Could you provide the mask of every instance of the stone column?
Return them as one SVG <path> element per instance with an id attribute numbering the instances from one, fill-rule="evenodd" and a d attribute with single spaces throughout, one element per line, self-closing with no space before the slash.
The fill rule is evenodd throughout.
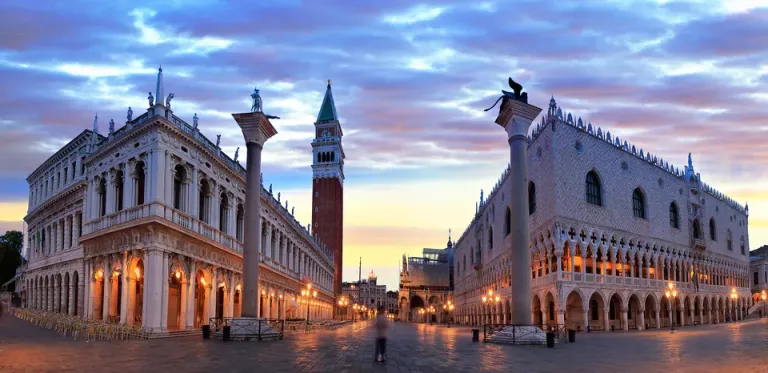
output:
<path id="1" fill-rule="evenodd" d="M 624 308 L 622 308 L 621 311 L 621 317 L 622 329 L 626 331 L 628 330 L 628 309 Z"/>
<path id="2" fill-rule="evenodd" d="M 117 205 L 115 199 L 116 186 L 117 182 L 114 168 L 113 170 L 111 168 L 107 174 L 108 179 L 106 185 L 106 216 L 116 211 Z"/>
<path id="3" fill-rule="evenodd" d="M 259 257 L 261 242 L 261 163 L 261 153 L 265 142 L 277 133 L 267 117 L 261 111 L 247 113 L 233 114 L 233 117 L 241 128 L 245 139 L 247 150 L 247 169 L 245 203 L 245 225 L 246 229 L 244 233 L 243 258 L 242 317 L 258 317 L 258 299 L 259 295 L 258 286 Z"/>
<path id="4" fill-rule="evenodd" d="M 128 162 L 124 162 L 123 165 L 123 199 L 122 203 L 123 205 L 123 209 L 127 209 L 134 206 L 133 191 L 134 180 L 133 175 L 134 174 L 130 169 Z"/>
<path id="5" fill-rule="evenodd" d="M 512 295 L 511 314 L 511 324 L 532 325 L 531 315 L 532 303 L 530 267 L 528 197 L 527 195 L 528 185 L 527 165 L 528 129 L 531 123 L 542 110 L 527 103 L 527 97 L 510 97 L 505 95 L 495 122 L 503 127 L 507 133 L 510 150 L 510 158 L 511 172 L 509 178 L 510 182 L 509 201 L 511 208 L 511 291 Z"/>
<path id="6" fill-rule="evenodd" d="M 590 325 L 590 313 L 589 304 L 587 303 L 588 304 L 582 306 L 583 311 L 584 309 L 583 318 L 583 326 L 585 332 L 589 327 Z"/>
<path id="7" fill-rule="evenodd" d="M 196 286 L 197 281 L 196 276 L 196 270 L 195 263 L 193 260 L 190 264 L 190 272 L 186 276 L 189 288 L 188 293 L 187 291 L 186 324 L 187 328 L 194 328 L 194 323 Z"/>
<path id="8" fill-rule="evenodd" d="M 75 304 L 74 299 L 74 288 L 75 290 L 74 282 L 72 278 L 70 278 L 70 283 L 69 281 L 67 292 L 68 290 L 68 298 L 69 300 L 68 305 L 68 309 L 66 310 L 67 314 L 72 315 L 74 315 L 74 309 L 75 311 L 77 305 Z"/>
<path id="9" fill-rule="evenodd" d="M 111 302 L 111 288 L 112 284 L 111 277 L 111 272 L 109 271 L 109 267 L 105 267 L 104 273 L 102 281 L 103 285 L 102 300 L 103 298 L 102 305 L 103 305 L 101 310 L 102 314 L 102 320 L 107 322 L 109 314 Z"/>
<path id="10" fill-rule="evenodd" d="M 610 331 L 610 316 L 609 311 L 610 313 L 610 308 L 608 307 L 604 307 L 603 310 L 604 323 L 604 327 L 605 331 Z"/>
<path id="11" fill-rule="evenodd" d="M 655 313 L 656 327 L 658 329 L 662 328 L 661 327 L 660 311 L 657 310 Z"/>
<path id="12" fill-rule="evenodd" d="M 127 301 L 127 309 L 125 313 L 125 319 L 128 325 L 135 325 L 135 310 L 137 301 L 136 294 L 136 285 L 137 279 L 134 274 L 128 273 L 128 281 L 127 292 L 122 295 Z"/>
<path id="13" fill-rule="evenodd" d="M 156 250 L 150 250 L 146 254 L 144 285 L 144 297 L 143 308 L 145 312 L 145 316 L 143 319 L 143 326 L 159 331 L 161 327 L 162 288 L 162 276 L 163 256 L 161 252 Z"/>
<path id="14" fill-rule="evenodd" d="M 164 253 L 161 253 L 162 261 L 162 268 L 158 272 L 160 276 L 158 280 L 160 283 L 161 290 L 160 319 L 160 330 L 166 330 L 168 325 L 167 320 L 168 313 L 168 309 L 169 281 L 169 259 L 168 255 Z"/>
<path id="15" fill-rule="evenodd" d="M 199 215 L 199 175 L 198 171 L 196 167 L 192 166 L 190 169 L 192 174 L 190 190 L 189 197 L 188 195 L 189 205 L 187 211 L 188 214 L 198 219 L 202 218 Z"/>
<path id="16" fill-rule="evenodd" d="M 645 309 L 640 308 L 642 309 L 639 309 L 637 314 L 636 325 L 638 330 L 645 330 Z"/>
<path id="17" fill-rule="evenodd" d="M 120 305 L 118 305 L 120 308 L 120 323 L 126 323 L 128 319 L 128 311 L 130 296 L 129 285 L 128 287 L 129 278 L 135 274 L 129 272 L 128 263 L 127 253 L 128 252 L 124 251 L 122 257 L 121 263 L 122 271 L 122 275 L 120 279 L 121 282 L 122 290 L 120 297 Z M 128 179 L 127 178 L 124 173 L 124 179 Z"/>
<path id="18" fill-rule="evenodd" d="M 86 318 L 92 318 L 92 312 L 90 307 L 91 303 L 92 292 L 93 274 L 91 273 L 91 269 L 90 260 L 84 260 L 84 277 L 79 279 L 80 284 L 88 284 L 85 287 L 86 290 L 80 294 L 78 298 L 82 297 L 84 306 L 83 309 L 82 316 Z"/>

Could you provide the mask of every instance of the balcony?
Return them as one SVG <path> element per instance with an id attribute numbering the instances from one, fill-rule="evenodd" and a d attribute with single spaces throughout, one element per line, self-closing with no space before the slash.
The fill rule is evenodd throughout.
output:
<path id="1" fill-rule="evenodd" d="M 476 271 L 480 271 L 481 270 L 483 266 L 482 261 L 482 257 L 481 252 L 478 251 L 475 256 L 475 260 L 473 266 L 473 267 Z"/>
<path id="2" fill-rule="evenodd" d="M 630 287 L 633 289 L 645 289 L 663 291 L 668 285 L 670 281 L 658 279 L 630 277 L 576 272 L 562 272 L 562 277 L 560 281 L 589 284 L 604 284 L 609 287 L 620 286 Z M 532 279 L 531 283 L 534 288 L 550 285 L 558 281 L 558 272 L 552 272 L 552 273 Z M 698 288 L 698 292 L 723 293 L 730 293 L 734 286 L 700 284 Z M 691 282 L 683 282 L 677 281 L 674 286 L 679 290 L 689 292 L 696 292 L 696 286 Z"/>
<path id="3" fill-rule="evenodd" d="M 692 238 L 692 243 L 691 245 L 693 249 L 702 250 L 702 251 L 707 249 L 706 239 L 702 238 Z"/>
<path id="4" fill-rule="evenodd" d="M 242 243 L 237 240 L 200 220 L 173 208 L 157 203 L 152 203 L 133 207 L 86 222 L 83 227 L 84 236 L 125 224 L 151 218 L 167 220 L 184 229 L 201 235 L 239 253 L 242 253 Z"/>

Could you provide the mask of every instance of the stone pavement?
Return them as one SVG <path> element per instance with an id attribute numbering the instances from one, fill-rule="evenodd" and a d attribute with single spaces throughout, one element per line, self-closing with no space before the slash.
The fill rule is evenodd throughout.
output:
<path id="1" fill-rule="evenodd" d="M 73 341 L 48 330 L 35 327 L 5 314 L 0 320 L 0 372 L 211 372 L 508 372 L 512 371 L 541 372 L 768 372 L 768 320 L 682 328 L 672 335 L 668 330 L 635 332 L 578 333 L 576 344 L 559 344 L 553 349 L 537 346 L 509 346 L 471 342 L 470 328 L 397 323 L 391 324 L 388 346 L 389 363 L 385 366 L 373 363 L 374 329 L 366 322 L 332 331 L 287 334 L 283 341 L 259 342 L 226 342 L 188 338 L 140 341 L 96 342 Z"/>

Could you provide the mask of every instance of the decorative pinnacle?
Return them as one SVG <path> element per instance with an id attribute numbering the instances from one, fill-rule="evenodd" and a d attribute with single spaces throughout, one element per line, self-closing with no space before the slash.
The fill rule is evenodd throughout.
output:
<path id="1" fill-rule="evenodd" d="M 328 79 L 327 82 L 328 82 L 328 86 L 332 85 L 331 84 L 331 79 Z"/>

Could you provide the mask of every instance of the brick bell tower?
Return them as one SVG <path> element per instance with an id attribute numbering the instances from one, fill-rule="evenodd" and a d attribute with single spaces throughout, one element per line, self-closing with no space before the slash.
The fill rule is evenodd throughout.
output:
<path id="1" fill-rule="evenodd" d="M 319 241 L 327 246 L 334 254 L 335 269 L 333 285 L 334 294 L 338 296 L 342 293 L 343 221 L 343 186 L 344 176 L 343 169 L 345 156 L 342 146 L 342 130 L 339 122 L 331 89 L 331 81 L 329 80 L 317 119 L 315 123 L 315 137 L 311 144 L 313 149 L 312 233 Z"/>

